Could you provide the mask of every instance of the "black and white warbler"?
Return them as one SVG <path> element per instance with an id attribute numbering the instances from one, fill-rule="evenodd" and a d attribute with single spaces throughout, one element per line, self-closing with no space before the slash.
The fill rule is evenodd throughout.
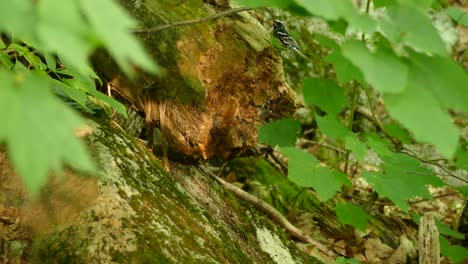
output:
<path id="1" fill-rule="evenodd" d="M 308 57 L 303 54 L 300 50 L 298 43 L 293 39 L 295 38 L 291 37 L 286 28 L 286 26 L 284 22 L 279 20 L 273 20 L 273 36 L 278 39 L 281 43 L 286 49 L 290 49 L 294 51 L 300 55 L 308 59 Z"/>

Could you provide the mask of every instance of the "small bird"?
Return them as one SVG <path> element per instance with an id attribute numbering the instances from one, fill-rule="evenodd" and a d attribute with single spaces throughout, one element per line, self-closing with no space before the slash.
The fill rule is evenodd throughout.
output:
<path id="1" fill-rule="evenodd" d="M 285 48 L 290 49 L 294 51 L 305 58 L 309 59 L 308 57 L 303 54 L 300 50 L 298 43 L 291 37 L 286 28 L 286 26 L 284 22 L 279 20 L 273 20 L 273 36 L 278 39 Z"/>

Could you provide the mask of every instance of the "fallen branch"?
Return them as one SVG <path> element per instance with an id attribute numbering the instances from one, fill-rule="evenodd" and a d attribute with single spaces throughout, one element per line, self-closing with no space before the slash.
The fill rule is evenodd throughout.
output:
<path id="1" fill-rule="evenodd" d="M 163 25 L 155 27 L 149 28 L 136 29 L 132 30 L 132 33 L 153 33 L 161 31 L 167 29 L 181 26 L 199 23 L 211 20 L 230 15 L 236 13 L 255 10 L 256 8 L 240 7 L 242 8 L 237 8 L 231 9 L 209 16 L 197 19 L 187 20 Z"/>
<path id="2" fill-rule="evenodd" d="M 289 222 L 284 216 L 273 207 L 267 203 L 260 199 L 244 191 L 236 186 L 225 181 L 217 176 L 204 165 L 200 165 L 201 170 L 205 172 L 209 176 L 235 195 L 239 198 L 243 200 L 248 202 L 253 205 L 258 209 L 267 214 L 277 223 L 281 226 L 286 229 L 286 231 L 294 237 L 302 241 L 302 242 L 309 243 L 317 247 L 319 251 L 330 257 L 335 258 L 337 257 L 335 253 L 319 242 L 310 237 L 302 231 Z"/>

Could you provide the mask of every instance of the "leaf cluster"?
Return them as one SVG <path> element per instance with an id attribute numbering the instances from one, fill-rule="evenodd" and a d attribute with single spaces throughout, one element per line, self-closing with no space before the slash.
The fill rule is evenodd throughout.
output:
<path id="1" fill-rule="evenodd" d="M 92 111 L 90 105 L 100 105 L 108 109 L 112 108 L 126 116 L 126 109 L 122 104 L 100 92 L 95 88 L 102 83 L 90 66 L 90 57 L 96 49 L 103 48 L 110 54 L 124 72 L 131 77 L 135 75 L 136 66 L 143 70 L 157 74 L 159 69 L 134 36 L 129 33 L 136 25 L 136 21 L 132 18 L 113 0 L 76 0 L 68 1 L 48 0 L 38 1 L 18 0 L 13 2 L 4 1 L 0 2 L 0 75 L 0 118 L 2 122 L 0 129 L 0 144 L 5 144 L 12 164 L 21 177 L 31 196 L 35 196 L 50 174 L 60 175 L 66 165 L 90 174 L 96 173 L 96 167 L 82 141 L 73 134 L 84 123 L 77 112 L 64 102 L 63 98 L 87 111 Z"/>
<path id="2" fill-rule="evenodd" d="M 336 74 L 336 78 L 325 79 L 311 78 L 305 80 L 302 90 L 305 104 L 312 110 L 318 133 L 342 148 L 346 154 L 341 156 L 347 173 L 351 163 L 355 166 L 365 161 L 370 153 L 375 153 L 381 162 L 377 170 L 364 171 L 357 176 L 365 179 L 379 196 L 388 198 L 403 211 L 409 211 L 409 200 L 417 197 L 431 198 L 427 186 L 447 186 L 432 170 L 426 168 L 424 160 L 405 151 L 404 144 L 412 142 L 433 145 L 442 156 L 462 169 L 466 169 L 467 141 L 461 137 L 461 129 L 453 122 L 454 116 L 462 116 L 468 114 L 468 75 L 451 57 L 451 47 L 446 44 L 428 15 L 431 11 L 449 15 L 455 23 L 465 24 L 462 13 L 455 7 L 444 7 L 435 1 L 369 0 L 362 10 L 348 0 L 315 1 L 299 0 L 283 1 L 239 0 L 240 3 L 250 6 L 273 6 L 304 16 L 320 17 L 339 35 L 340 41 L 321 35 L 316 35 L 316 40 L 330 52 L 324 60 L 332 65 Z M 289 119 L 271 122 L 259 128 L 259 140 L 273 146 L 279 146 L 282 152 L 288 156 L 289 179 L 301 186 L 313 188 L 324 202 L 333 197 L 345 187 L 352 188 L 350 181 L 339 166 L 326 159 L 321 162 L 312 154 L 295 148 L 292 138 L 300 133 L 298 121 Z M 339 203 L 335 211 L 343 224 L 350 224 L 359 229 L 364 229 L 370 217 L 364 210 L 350 203 Z M 369 102 L 370 111 L 369 118 L 376 126 L 375 131 L 360 131 L 355 129 L 355 113 L 359 107 L 359 94 L 365 94 Z M 390 118 L 385 124 L 379 119 L 371 102 L 376 100 L 371 94 L 379 95 Z M 461 254 L 467 256 L 467 251 L 460 252 L 457 247 L 458 258 L 446 250 L 442 253 L 458 260 Z M 340 29 L 335 28 L 336 23 L 343 25 Z"/>

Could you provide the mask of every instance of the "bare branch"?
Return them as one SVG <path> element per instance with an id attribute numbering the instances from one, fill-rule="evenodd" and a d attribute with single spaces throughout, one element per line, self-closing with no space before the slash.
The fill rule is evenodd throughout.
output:
<path id="1" fill-rule="evenodd" d="M 174 23 L 167 24 L 155 27 L 149 28 L 136 29 L 132 30 L 132 33 L 153 33 L 161 31 L 167 29 L 181 26 L 199 23 L 211 20 L 214 20 L 218 18 L 230 15 L 236 13 L 255 10 L 259 8 L 240 7 L 242 8 L 237 8 L 231 9 L 209 16 L 197 19 L 187 20 L 183 21 L 179 21 Z"/>
<path id="2" fill-rule="evenodd" d="M 204 165 L 199 165 L 200 169 L 220 184 L 239 198 L 243 200 L 248 202 L 253 205 L 258 209 L 267 214 L 276 222 L 286 229 L 287 232 L 298 239 L 306 243 L 309 243 L 315 246 L 320 251 L 328 256 L 336 258 L 336 254 L 319 242 L 315 240 L 296 227 L 292 224 L 279 212 L 273 207 L 262 200 L 248 193 L 234 185 L 227 182 L 222 179 L 216 175 L 211 171 Z"/>

